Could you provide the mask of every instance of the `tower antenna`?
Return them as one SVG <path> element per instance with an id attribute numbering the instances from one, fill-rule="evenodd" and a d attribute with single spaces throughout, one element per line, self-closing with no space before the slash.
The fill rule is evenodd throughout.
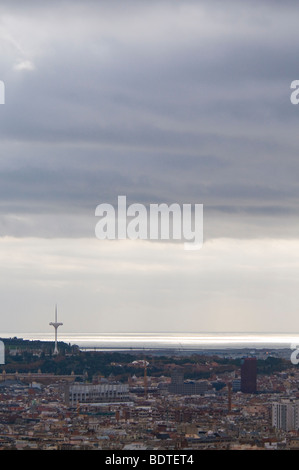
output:
<path id="1" fill-rule="evenodd" d="M 54 322 L 50 322 L 49 325 L 53 326 L 55 330 L 55 341 L 54 354 L 56 355 L 58 354 L 57 339 L 57 331 L 59 326 L 63 325 L 63 323 L 57 321 L 57 305 L 56 303 L 55 310 L 55 320 Z"/>

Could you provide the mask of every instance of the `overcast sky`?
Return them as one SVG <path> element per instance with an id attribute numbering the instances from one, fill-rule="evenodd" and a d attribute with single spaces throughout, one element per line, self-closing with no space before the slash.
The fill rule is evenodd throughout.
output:
<path id="1" fill-rule="evenodd" d="M 290 103 L 291 82 L 299 78 L 299 67 L 297 57 L 299 4 L 294 1 L 248 1 L 136 0 L 82 1 L 2 1 L 0 9 L 0 78 L 5 84 L 5 105 L 0 105 L 0 262 L 1 332 L 48 332 L 57 302 L 63 332 L 219 332 L 297 332 L 299 328 L 298 305 L 299 259 L 299 155 L 298 151 L 299 107 Z M 181 244 L 142 241 L 101 241 L 95 238 L 95 207 L 101 203 L 116 204 L 118 195 L 126 195 L 129 203 L 199 203 L 204 205 L 204 246 L 200 251 L 185 252 Z"/>

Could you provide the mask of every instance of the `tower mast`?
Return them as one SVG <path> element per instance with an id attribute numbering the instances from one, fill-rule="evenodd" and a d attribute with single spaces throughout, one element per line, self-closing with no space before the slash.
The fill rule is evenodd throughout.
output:
<path id="1" fill-rule="evenodd" d="M 59 326 L 63 325 L 63 323 L 57 321 L 57 305 L 56 303 L 55 310 L 55 320 L 54 322 L 50 322 L 49 325 L 53 326 L 55 330 L 55 341 L 54 354 L 56 355 L 58 354 L 57 339 L 57 331 Z"/>

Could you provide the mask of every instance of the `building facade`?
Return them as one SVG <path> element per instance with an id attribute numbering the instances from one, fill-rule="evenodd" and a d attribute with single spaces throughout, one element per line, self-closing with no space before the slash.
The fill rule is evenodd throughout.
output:
<path id="1" fill-rule="evenodd" d="M 66 391 L 66 401 L 68 405 L 74 406 L 79 403 L 95 403 L 105 403 L 126 402 L 130 401 L 129 393 L 129 389 L 128 385 L 124 384 L 116 384 L 106 383 L 104 384 L 74 384 L 69 386 Z"/>
<path id="2" fill-rule="evenodd" d="M 299 429 L 299 401 L 286 400 L 288 401 L 277 402 L 272 404 L 272 423 L 273 427 L 286 431 L 297 430 Z"/>
<path id="3" fill-rule="evenodd" d="M 202 395 L 206 393 L 209 389 L 207 380 L 193 381 L 184 381 L 184 374 L 180 371 L 173 371 L 171 378 L 171 382 L 168 387 L 169 393 L 179 395 Z"/>
<path id="4" fill-rule="evenodd" d="M 252 357 L 248 358 L 242 359 L 241 368 L 241 392 L 246 393 L 256 393 L 257 389 L 257 361 L 255 357 Z"/>

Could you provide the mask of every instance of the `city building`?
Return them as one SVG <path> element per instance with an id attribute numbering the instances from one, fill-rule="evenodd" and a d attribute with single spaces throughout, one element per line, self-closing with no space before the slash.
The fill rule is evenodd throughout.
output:
<path id="1" fill-rule="evenodd" d="M 237 378 L 232 381 L 232 391 L 235 392 L 241 391 L 241 379 Z"/>
<path id="2" fill-rule="evenodd" d="M 272 423 L 273 427 L 286 431 L 297 430 L 299 429 L 299 402 L 296 400 L 283 400 L 285 401 L 277 402 L 272 404 Z"/>
<path id="3" fill-rule="evenodd" d="M 179 395 L 201 395 L 208 391 L 208 383 L 206 380 L 194 381 L 184 381 L 184 374 L 180 371 L 173 371 L 171 378 L 171 382 L 168 387 L 169 393 Z"/>
<path id="4" fill-rule="evenodd" d="M 125 384 L 121 384 L 106 383 L 102 384 L 73 384 L 66 387 L 66 394 L 65 392 L 66 403 L 74 406 L 79 403 L 105 403 L 122 402 L 126 402 L 130 401 L 129 392 L 129 387 Z"/>
<path id="5" fill-rule="evenodd" d="M 241 368 L 241 392 L 246 393 L 256 393 L 257 389 L 257 361 L 255 357 L 249 357 L 251 358 L 246 358 L 242 359 Z"/>

